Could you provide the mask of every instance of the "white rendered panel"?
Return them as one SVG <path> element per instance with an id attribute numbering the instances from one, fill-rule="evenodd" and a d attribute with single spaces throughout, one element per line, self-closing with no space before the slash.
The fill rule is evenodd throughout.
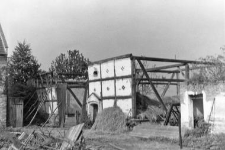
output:
<path id="1" fill-rule="evenodd" d="M 112 61 L 105 62 L 101 64 L 101 72 L 102 78 L 105 78 L 114 77 L 114 60 L 110 60 Z"/>
<path id="2" fill-rule="evenodd" d="M 106 99 L 104 100 L 103 101 L 103 109 L 110 107 L 113 107 L 114 105 L 114 99 Z"/>
<path id="3" fill-rule="evenodd" d="M 117 106 L 121 108 L 123 112 L 127 115 L 132 116 L 132 99 L 131 98 L 129 99 L 118 99 L 117 102 Z"/>
<path id="4" fill-rule="evenodd" d="M 123 58 L 125 59 L 121 59 L 115 60 L 115 72 L 116 76 L 120 76 L 131 75 L 131 59 L 129 58 Z"/>
<path id="5" fill-rule="evenodd" d="M 105 81 L 102 81 L 102 95 L 103 97 L 110 96 L 115 96 L 115 87 L 114 80 L 109 80 Z"/>
<path id="6" fill-rule="evenodd" d="M 131 80 L 132 82 L 131 78 L 125 78 L 121 79 L 117 79 L 116 82 L 116 96 L 131 96 L 132 92 L 132 85 Z"/>
<path id="7" fill-rule="evenodd" d="M 100 97 L 101 97 L 101 83 L 99 82 L 90 82 L 89 85 L 89 94 L 90 96 L 93 92 L 94 93 Z"/>
<path id="8" fill-rule="evenodd" d="M 89 80 L 101 79 L 100 78 L 100 64 L 93 64 L 95 65 L 88 66 L 88 74 Z"/>

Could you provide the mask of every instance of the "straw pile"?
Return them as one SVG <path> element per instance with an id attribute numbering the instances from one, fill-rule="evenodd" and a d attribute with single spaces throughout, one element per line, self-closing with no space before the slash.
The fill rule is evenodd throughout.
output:
<path id="1" fill-rule="evenodd" d="M 92 127 L 92 130 L 104 131 L 109 132 L 124 132 L 122 131 L 126 130 L 126 117 L 125 115 L 119 107 L 110 107 L 105 109 L 99 114 L 98 115 L 95 121 L 95 122 Z"/>

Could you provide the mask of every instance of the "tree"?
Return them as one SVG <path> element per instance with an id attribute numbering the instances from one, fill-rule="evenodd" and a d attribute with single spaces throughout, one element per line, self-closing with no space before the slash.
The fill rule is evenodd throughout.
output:
<path id="1" fill-rule="evenodd" d="M 9 74 L 14 83 L 17 83 L 26 84 L 27 80 L 34 77 L 38 74 L 40 66 L 40 65 L 35 58 L 31 53 L 31 49 L 29 44 L 28 44 L 24 41 L 23 43 L 19 42 L 18 41 L 18 45 L 16 46 L 12 56 L 9 61 Z"/>
<path id="2" fill-rule="evenodd" d="M 223 47 L 221 47 L 222 53 L 222 55 L 212 56 L 207 56 L 204 58 L 200 58 L 199 60 L 205 63 L 207 63 L 206 64 L 202 66 L 201 64 L 195 65 L 197 64 L 193 64 L 192 68 L 200 68 L 200 69 L 193 73 L 193 77 L 191 78 L 189 82 L 192 83 L 203 83 L 208 82 L 215 83 L 219 81 L 225 81 L 225 48 Z"/>
<path id="3" fill-rule="evenodd" d="M 76 74 L 86 74 L 87 72 L 87 71 L 89 60 L 83 56 L 83 54 L 78 51 L 80 50 L 70 50 L 66 52 L 68 53 L 66 54 L 62 54 L 62 53 L 58 56 L 56 58 L 53 62 L 52 60 L 51 66 L 49 70 L 54 72 L 55 73 L 59 73 Z"/>

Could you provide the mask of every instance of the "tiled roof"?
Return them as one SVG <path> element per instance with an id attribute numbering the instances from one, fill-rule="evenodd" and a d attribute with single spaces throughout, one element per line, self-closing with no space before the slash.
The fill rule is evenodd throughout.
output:
<path id="1" fill-rule="evenodd" d="M 3 55 L 1 54 L 6 55 L 7 55 L 7 50 L 8 46 L 6 41 L 2 28 L 0 23 L 0 55 Z"/>

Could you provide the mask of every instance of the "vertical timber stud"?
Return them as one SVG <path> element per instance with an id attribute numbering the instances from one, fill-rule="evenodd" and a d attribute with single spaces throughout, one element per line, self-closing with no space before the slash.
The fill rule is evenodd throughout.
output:
<path id="1" fill-rule="evenodd" d="M 186 85 L 188 85 L 189 75 L 189 65 L 187 63 L 185 66 L 185 81 Z"/>
<path id="2" fill-rule="evenodd" d="M 137 114 L 136 107 L 136 88 L 137 90 L 136 85 L 136 79 L 135 81 L 136 77 L 135 79 L 136 75 L 136 71 L 135 66 L 136 68 L 135 64 L 135 60 L 131 55 L 131 65 L 132 69 L 131 67 L 132 82 L 132 117 L 136 117 L 136 112 Z"/>
<path id="3" fill-rule="evenodd" d="M 62 104 L 59 106 L 59 125 L 61 128 L 64 127 L 65 120 L 65 116 L 66 102 L 66 98 L 67 84 L 63 83 L 64 84 L 58 84 L 57 91 L 57 96 L 58 104 Z"/>
<path id="4" fill-rule="evenodd" d="M 157 98 L 161 103 L 162 104 L 164 109 L 165 109 L 165 110 L 167 114 L 167 109 L 165 105 L 158 92 L 151 80 L 149 76 L 142 63 L 138 58 L 137 60 L 142 70 L 149 82 Z"/>
<path id="5" fill-rule="evenodd" d="M 88 87 L 89 84 L 87 83 L 89 82 L 85 83 L 85 88 L 83 100 L 82 109 L 82 123 L 84 123 L 87 116 L 87 112 L 86 108 L 87 104 L 87 95 L 89 92 L 88 91 L 89 85 Z"/>
<path id="6" fill-rule="evenodd" d="M 115 67 L 116 59 L 112 60 L 114 61 L 113 66 L 114 64 L 113 68 L 114 66 L 113 70 L 114 68 L 114 95 L 115 93 L 114 100 L 114 106 L 117 106 L 117 99 L 116 86 L 116 68 Z"/>
<path id="7" fill-rule="evenodd" d="M 180 83 L 178 81 L 177 86 L 177 96 L 181 95 L 180 94 Z M 179 73 L 176 73 L 176 77 L 179 81 Z"/>

